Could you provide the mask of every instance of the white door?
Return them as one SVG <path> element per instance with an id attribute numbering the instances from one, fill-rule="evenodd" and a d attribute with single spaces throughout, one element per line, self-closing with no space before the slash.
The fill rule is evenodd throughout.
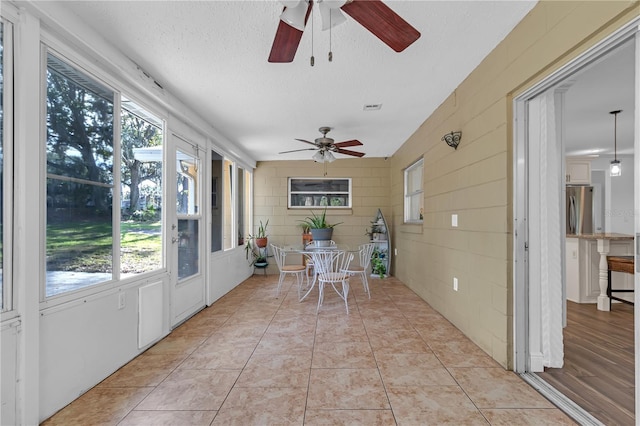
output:
<path id="1" fill-rule="evenodd" d="M 176 168 L 168 175 L 173 177 L 170 194 L 175 200 L 166 204 L 173 210 L 168 216 L 171 222 L 170 268 L 171 272 L 171 323 L 172 327 L 180 323 L 191 316 L 205 305 L 205 282 L 203 249 L 204 245 L 204 229 L 202 217 L 203 195 L 202 175 L 203 171 L 199 154 L 204 156 L 205 150 L 172 134 L 171 164 Z"/>

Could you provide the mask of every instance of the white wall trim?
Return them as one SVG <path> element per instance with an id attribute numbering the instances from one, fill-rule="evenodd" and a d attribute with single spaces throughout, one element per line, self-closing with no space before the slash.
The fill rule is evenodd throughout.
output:
<path id="1" fill-rule="evenodd" d="M 41 182 L 44 182 L 40 154 L 41 127 L 33 125 L 34 118 L 42 118 L 41 87 L 32 83 L 41 81 L 40 64 L 40 20 L 20 9 L 19 21 L 15 26 L 15 60 L 14 85 L 15 125 L 14 134 L 15 158 L 15 172 L 14 235 L 15 241 L 28 241 L 32 244 L 17 244 L 14 253 L 14 265 L 15 305 L 22 321 L 22 328 L 18 338 L 18 378 L 17 413 L 16 418 L 19 424 L 39 424 L 40 366 L 39 362 L 40 344 L 39 308 L 38 303 L 40 292 L 41 267 L 44 263 L 42 252 L 33 248 L 43 246 L 41 227 L 34 224 L 41 224 L 40 197 L 34 197 L 29 194 L 41 194 Z"/>

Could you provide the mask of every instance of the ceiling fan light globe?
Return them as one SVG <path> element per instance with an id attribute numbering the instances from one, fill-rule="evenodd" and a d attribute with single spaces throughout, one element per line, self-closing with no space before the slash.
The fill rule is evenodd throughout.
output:
<path id="1" fill-rule="evenodd" d="M 323 31 L 337 26 L 345 22 L 346 22 L 346 18 L 339 8 L 333 8 L 327 3 L 333 3 L 331 2 L 324 1 L 318 4 L 322 22 L 322 29 Z"/>
<path id="2" fill-rule="evenodd" d="M 331 9 L 338 9 L 342 7 L 343 5 L 347 3 L 347 1 L 345 0 L 321 0 L 318 4 L 322 4 L 326 3 L 326 6 Z"/>
<path id="3" fill-rule="evenodd" d="M 280 19 L 292 27 L 297 29 L 303 31 L 305 27 L 305 20 L 308 4 L 306 0 L 305 1 L 301 1 L 294 7 L 288 7 L 284 10 L 280 16 Z"/>
<path id="4" fill-rule="evenodd" d="M 279 2 L 284 6 L 288 8 L 294 8 L 298 6 L 301 1 L 302 0 L 280 0 Z"/>
<path id="5" fill-rule="evenodd" d="M 322 151 L 318 151 L 313 155 L 312 159 L 317 162 L 322 163 L 325 161 L 324 156 Z"/>
<path id="6" fill-rule="evenodd" d="M 325 161 L 331 163 L 336 160 L 335 156 L 329 151 L 325 151 L 324 157 Z"/>

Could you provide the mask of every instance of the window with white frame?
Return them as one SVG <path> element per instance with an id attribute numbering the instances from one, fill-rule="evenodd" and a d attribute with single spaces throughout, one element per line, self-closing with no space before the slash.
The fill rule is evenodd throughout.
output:
<path id="1" fill-rule="evenodd" d="M 113 280 L 113 244 L 114 143 L 114 91 L 61 59 L 49 53 L 47 57 L 47 125 L 46 144 L 47 172 L 46 283 L 45 296 L 50 296 Z"/>
<path id="2" fill-rule="evenodd" d="M 50 51 L 47 55 L 46 138 L 47 174 L 46 255 L 46 282 L 44 292 L 45 297 L 51 297 L 131 276 L 160 269 L 164 266 L 162 228 L 160 214 L 163 174 L 162 159 L 163 137 L 163 124 L 161 120 L 90 75 Z M 116 109 L 119 100 L 122 108 Z M 120 144 L 114 143 L 119 136 Z"/>
<path id="3" fill-rule="evenodd" d="M 223 167 L 224 157 L 213 149 L 211 152 L 211 201 L 210 205 L 211 225 L 211 252 L 217 252 L 222 250 L 223 242 L 223 197 L 222 193 L 223 187 Z"/>
<path id="4" fill-rule="evenodd" d="M 423 180 L 423 159 L 420 159 L 405 169 L 404 174 L 404 219 L 406 223 L 422 223 L 424 211 Z"/>
<path id="5" fill-rule="evenodd" d="M 234 163 L 230 160 L 224 157 L 223 164 L 223 175 L 222 186 L 224 223 L 223 240 L 223 247 L 225 251 L 234 247 L 234 243 L 232 238 L 233 220 L 233 193 L 232 180 Z"/>
<path id="6" fill-rule="evenodd" d="M 120 205 L 120 269 L 122 276 L 131 276 L 160 269 L 164 266 L 163 251 L 163 233 L 161 212 L 163 188 L 163 121 L 136 103 L 123 97 L 121 103 L 121 139 L 120 188 L 121 192 Z"/>
<path id="7" fill-rule="evenodd" d="M 237 170 L 238 180 L 238 191 L 236 195 L 237 210 L 237 222 L 238 246 L 242 246 L 245 242 L 245 237 L 249 236 L 250 230 L 249 226 L 250 222 L 250 181 L 251 177 L 250 172 L 239 166 Z"/>
<path id="8" fill-rule="evenodd" d="M 4 247 L 10 247 L 11 225 L 7 220 L 11 216 L 4 213 L 11 205 L 11 179 L 5 181 L 6 172 L 11 160 L 9 153 L 13 136 L 12 131 L 13 104 L 12 93 L 12 78 L 13 72 L 12 55 L 12 25 L 3 19 L 0 23 L 0 311 L 4 312 L 12 309 L 12 289 L 10 275 L 6 272 L 10 271 L 10 261 Z"/>
<path id="9" fill-rule="evenodd" d="M 249 232 L 251 204 L 250 190 L 251 186 L 251 173 L 239 166 L 235 162 L 212 149 L 211 157 L 211 253 L 226 250 L 243 245 Z M 234 184 L 234 172 L 236 177 L 237 184 Z M 232 238 L 235 231 L 236 239 Z"/>

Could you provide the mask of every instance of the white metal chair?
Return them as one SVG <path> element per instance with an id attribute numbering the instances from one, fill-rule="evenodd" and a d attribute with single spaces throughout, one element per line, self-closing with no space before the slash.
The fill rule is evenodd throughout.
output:
<path id="1" fill-rule="evenodd" d="M 313 260 L 311 254 L 306 254 L 306 271 L 307 277 L 313 274 L 313 279 L 312 283 L 315 283 L 316 275 L 314 268 Z M 306 250 L 322 250 L 323 246 L 319 246 L 317 241 L 311 241 L 308 245 L 303 248 Z M 334 240 L 329 240 L 328 247 L 331 248 L 335 248 L 336 244 Z M 323 248 L 327 248 L 326 246 Z"/>
<path id="2" fill-rule="evenodd" d="M 286 265 L 286 251 L 282 248 L 272 244 L 273 255 L 276 261 L 279 271 L 279 278 L 277 290 L 277 295 L 279 295 L 282 284 L 287 274 L 296 276 L 298 291 L 298 299 L 300 300 L 301 295 L 302 283 L 307 271 L 306 266 L 301 264 L 296 264 Z"/>
<path id="3" fill-rule="evenodd" d="M 323 303 L 325 285 L 330 284 L 339 296 L 344 300 L 347 313 L 349 313 L 348 303 L 349 281 L 348 283 L 349 274 L 343 271 L 348 269 L 350 263 L 354 256 L 353 253 L 340 250 L 333 250 L 329 251 L 319 251 L 311 253 L 314 264 L 315 273 L 317 276 L 319 293 L 319 297 L 317 311 Z M 336 286 L 339 282 L 341 285 L 341 291 Z"/>
<path id="4" fill-rule="evenodd" d="M 370 293 L 367 276 L 369 267 L 371 260 L 372 254 L 374 250 L 375 244 L 371 243 L 359 245 L 359 265 L 350 265 L 347 269 L 343 270 L 350 275 L 360 274 L 364 289 L 370 300 Z"/>

